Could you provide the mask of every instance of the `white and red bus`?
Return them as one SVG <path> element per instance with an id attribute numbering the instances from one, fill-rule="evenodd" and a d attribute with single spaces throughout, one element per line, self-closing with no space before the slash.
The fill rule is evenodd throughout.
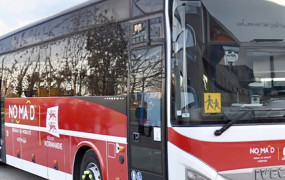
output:
<path id="1" fill-rule="evenodd" d="M 209 180 L 258 180 L 285 179 L 285 4 L 281 1 L 271 0 L 100 0 L 92 0 L 0 37 L 2 123 L 1 124 L 1 158 L 3 162 L 47 179 L 62 180 Z"/>

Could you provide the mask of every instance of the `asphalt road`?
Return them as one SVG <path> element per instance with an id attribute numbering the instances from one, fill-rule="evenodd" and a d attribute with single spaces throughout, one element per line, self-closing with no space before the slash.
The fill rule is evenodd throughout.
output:
<path id="1" fill-rule="evenodd" d="M 43 178 L 36 176 L 26 172 L 10 166 L 2 163 L 0 163 L 0 180 L 44 180 Z"/>

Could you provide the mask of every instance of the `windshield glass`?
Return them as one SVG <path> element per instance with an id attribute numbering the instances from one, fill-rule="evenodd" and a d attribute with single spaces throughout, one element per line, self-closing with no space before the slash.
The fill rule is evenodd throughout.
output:
<path id="1" fill-rule="evenodd" d="M 203 0 L 203 2 L 195 1 L 186 1 L 174 0 L 172 5 L 172 75 L 171 73 L 172 124 L 177 125 L 225 124 L 238 116 L 241 117 L 238 123 L 272 123 L 285 122 L 285 44 L 283 40 L 285 33 L 285 25 L 281 26 L 284 20 L 280 18 L 280 23 L 277 18 L 271 24 L 279 23 L 279 27 L 275 27 L 274 31 L 274 35 L 268 35 L 268 30 L 270 22 L 270 18 L 264 19 L 269 23 L 261 22 L 245 26 L 245 19 L 250 17 L 250 15 L 255 16 L 256 8 L 262 5 L 268 5 L 269 1 L 257 1 L 264 4 L 255 2 L 258 6 L 249 13 L 243 14 L 240 11 L 239 18 L 237 12 L 232 12 L 233 20 L 230 13 L 222 16 L 216 11 L 225 13 L 230 10 L 221 8 L 228 8 L 230 4 L 223 6 L 215 7 L 214 1 Z M 272 8 L 285 12 L 285 7 L 271 2 Z M 220 0 L 224 3 L 235 2 L 234 4 L 245 5 L 245 1 L 230 1 Z M 240 27 L 233 30 L 233 22 L 240 18 L 243 24 L 237 22 L 234 24 Z M 272 11 L 272 18 L 281 13 L 277 11 Z"/>

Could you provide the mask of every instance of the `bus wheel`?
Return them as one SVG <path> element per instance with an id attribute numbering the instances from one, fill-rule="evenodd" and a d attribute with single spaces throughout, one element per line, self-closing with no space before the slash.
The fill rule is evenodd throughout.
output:
<path id="1" fill-rule="evenodd" d="M 98 159 L 93 151 L 94 150 L 88 150 L 85 154 L 82 160 L 82 162 L 80 168 L 80 176 L 82 180 L 102 180 L 102 175 L 99 162 Z"/>

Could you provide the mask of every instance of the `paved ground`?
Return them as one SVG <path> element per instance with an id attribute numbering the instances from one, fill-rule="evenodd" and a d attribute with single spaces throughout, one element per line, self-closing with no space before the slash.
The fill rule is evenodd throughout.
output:
<path id="1" fill-rule="evenodd" d="M 44 180 L 44 179 L 34 175 L 30 174 L 18 169 L 2 163 L 0 163 L 0 180 Z"/>

